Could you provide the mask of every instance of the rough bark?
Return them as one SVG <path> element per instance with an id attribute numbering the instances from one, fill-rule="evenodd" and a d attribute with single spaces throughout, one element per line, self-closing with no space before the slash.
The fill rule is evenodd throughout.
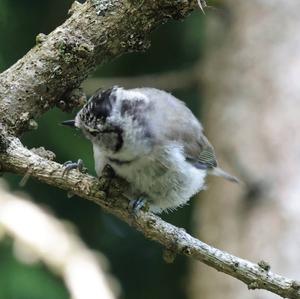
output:
<path id="1" fill-rule="evenodd" d="M 96 65 L 106 62 L 126 52 L 143 51 L 149 47 L 149 33 L 159 25 L 171 18 L 178 19 L 185 17 L 190 11 L 198 6 L 197 2 L 192 0 L 173 1 L 169 0 L 157 1 L 112 0 L 108 1 L 88 0 L 82 5 L 76 2 L 70 11 L 71 15 L 66 21 L 47 36 L 42 34 L 36 37 L 37 45 L 10 68 L 0 75 L 0 121 L 7 126 L 10 132 L 17 134 L 36 127 L 35 119 L 55 105 L 66 108 L 79 104 L 71 100 L 69 95 L 73 89 L 78 87 Z"/>
<path id="2" fill-rule="evenodd" d="M 300 224 L 299 212 L 300 182 L 298 166 L 300 162 L 300 141 L 299 137 L 300 123 L 300 88 L 299 81 L 300 75 L 299 34 L 300 20 L 297 14 L 300 8 L 300 2 L 296 0 L 287 1 L 283 6 L 281 1 L 242 1 L 227 1 L 229 13 L 226 22 L 230 29 L 223 37 L 213 35 L 213 28 L 221 29 L 217 25 L 220 20 L 212 19 L 209 28 L 210 40 L 214 39 L 219 41 L 207 53 L 205 67 L 202 71 L 206 90 L 206 103 L 204 111 L 207 133 L 215 147 L 222 164 L 247 183 L 244 189 L 218 180 L 210 181 L 208 192 L 202 193 L 203 197 L 196 210 L 195 217 L 198 223 L 197 234 L 203 239 L 217 247 L 254 260 L 264 259 L 271 262 L 272 269 L 293 277 L 300 277 L 299 265 L 300 261 L 299 249 L 300 241 L 298 229 Z M 223 276 L 193 263 L 191 276 L 192 284 L 192 298 L 198 298 L 201 293 L 205 299 L 226 298 L 273 298 L 277 296 L 260 292 L 250 293 L 228 277 Z M 232 167 L 226 166 L 224 161 L 228 162 Z"/>

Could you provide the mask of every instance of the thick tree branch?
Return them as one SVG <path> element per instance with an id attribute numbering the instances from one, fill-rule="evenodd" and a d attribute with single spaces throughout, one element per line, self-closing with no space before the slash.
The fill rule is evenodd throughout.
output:
<path id="1" fill-rule="evenodd" d="M 117 0 L 104 1 L 96 0 L 89 0 L 82 4 L 77 3 L 71 10 L 72 15 L 65 23 L 58 27 L 47 36 L 41 34 L 37 36 L 37 45 L 22 58 L 10 68 L 0 75 L 0 121 L 7 126 L 10 132 L 18 134 L 34 126 L 33 120 L 61 101 L 68 99 L 68 94 L 82 82 L 96 65 L 112 59 L 126 52 L 141 51 L 149 48 L 149 33 L 159 25 L 171 18 L 176 19 L 183 18 L 193 9 L 197 7 L 197 0 L 157 0 L 147 1 L 125 0 L 121 1 Z M 69 101 L 66 106 L 74 106 Z"/>
<path id="2" fill-rule="evenodd" d="M 268 265 L 264 262 L 255 264 L 212 247 L 189 235 L 183 230 L 163 221 L 158 217 L 150 213 L 144 212 L 140 212 L 137 216 L 133 216 L 128 210 L 128 200 L 121 195 L 127 183 L 119 179 L 113 179 L 108 186 L 107 179 L 103 178 L 97 179 L 91 176 L 80 173 L 77 171 L 70 171 L 67 176 L 63 176 L 63 172 L 64 168 L 60 164 L 45 159 L 24 148 L 18 139 L 14 137 L 7 138 L 6 148 L 0 155 L 1 166 L 2 170 L 30 176 L 55 187 L 69 191 L 81 197 L 92 201 L 99 205 L 106 211 L 116 216 L 141 232 L 148 238 L 158 242 L 164 246 L 167 250 L 173 254 L 182 254 L 196 259 L 220 271 L 228 274 L 242 281 L 247 284 L 249 289 L 265 289 L 286 298 L 300 298 L 300 283 L 294 280 L 286 278 L 271 272 Z"/>

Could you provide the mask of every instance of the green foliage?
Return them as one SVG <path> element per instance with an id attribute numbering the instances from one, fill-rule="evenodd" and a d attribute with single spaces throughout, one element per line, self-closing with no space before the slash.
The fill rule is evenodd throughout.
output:
<path id="1" fill-rule="evenodd" d="M 0 243 L 0 299 L 54 299 L 52 298 L 61 299 L 70 298 L 61 280 L 51 274 L 43 265 L 39 263 L 29 266 L 21 263 L 16 260 L 12 253 L 12 247 L 9 241 L 6 239 L 5 241 Z"/>

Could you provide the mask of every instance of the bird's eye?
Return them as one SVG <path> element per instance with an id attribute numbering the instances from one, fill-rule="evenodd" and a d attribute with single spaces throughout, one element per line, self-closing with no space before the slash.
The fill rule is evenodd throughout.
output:
<path id="1" fill-rule="evenodd" d="M 93 136 L 94 137 L 99 133 L 96 131 L 89 131 L 89 134 Z"/>
<path id="2" fill-rule="evenodd" d="M 89 128 L 90 127 L 85 127 L 86 132 L 92 136 L 94 137 L 97 136 L 98 132 L 97 130 Z"/>

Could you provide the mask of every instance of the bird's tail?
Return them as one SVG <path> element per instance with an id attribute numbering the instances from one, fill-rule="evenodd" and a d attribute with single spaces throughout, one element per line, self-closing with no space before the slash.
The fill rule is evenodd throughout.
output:
<path id="1" fill-rule="evenodd" d="M 209 171 L 210 176 L 211 175 L 222 177 L 225 178 L 225 179 L 235 183 L 240 183 L 240 180 L 230 174 L 226 172 L 220 168 L 218 167 L 216 167 L 214 168 Z"/>

